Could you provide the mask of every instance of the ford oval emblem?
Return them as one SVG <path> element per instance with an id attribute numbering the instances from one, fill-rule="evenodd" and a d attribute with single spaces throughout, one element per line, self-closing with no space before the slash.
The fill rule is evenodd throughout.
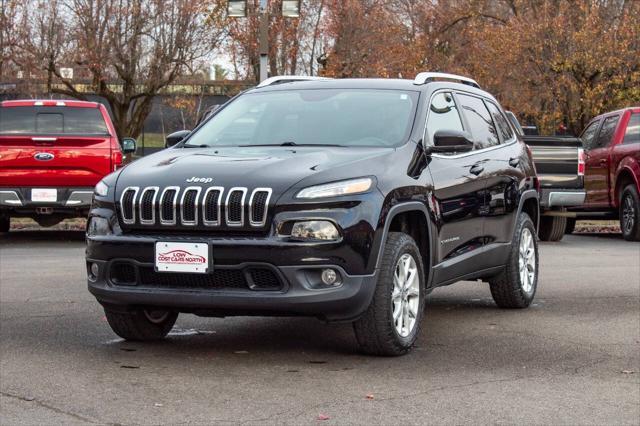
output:
<path id="1" fill-rule="evenodd" d="M 39 152 L 34 155 L 34 158 L 39 161 L 49 161 L 55 158 L 54 154 L 46 152 Z"/>

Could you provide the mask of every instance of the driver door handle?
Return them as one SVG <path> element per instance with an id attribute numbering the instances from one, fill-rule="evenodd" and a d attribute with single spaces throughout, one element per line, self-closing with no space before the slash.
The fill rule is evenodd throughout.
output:
<path id="1" fill-rule="evenodd" d="M 475 164 L 470 168 L 469 172 L 474 175 L 477 176 L 481 174 L 484 170 L 484 166 L 480 164 Z"/>

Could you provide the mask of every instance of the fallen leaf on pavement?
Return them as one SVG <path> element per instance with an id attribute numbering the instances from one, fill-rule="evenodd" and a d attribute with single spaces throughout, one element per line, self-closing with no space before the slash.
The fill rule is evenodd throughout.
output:
<path id="1" fill-rule="evenodd" d="M 329 420 L 330 418 L 330 417 L 324 414 L 319 414 L 317 418 L 317 420 L 323 421 L 325 420 Z"/>
<path id="2" fill-rule="evenodd" d="M 374 398 L 374 395 L 372 394 L 367 394 L 366 397 L 366 399 L 371 400 L 375 399 Z"/>

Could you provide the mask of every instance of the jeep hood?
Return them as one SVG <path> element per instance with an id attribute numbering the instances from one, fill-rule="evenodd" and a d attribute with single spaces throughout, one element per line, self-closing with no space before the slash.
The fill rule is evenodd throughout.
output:
<path id="1" fill-rule="evenodd" d="M 271 187 L 278 196 L 302 180 L 315 175 L 326 174 L 326 182 L 341 178 L 330 172 L 337 170 L 350 170 L 351 178 L 375 173 L 372 160 L 393 151 L 393 148 L 287 147 L 222 147 L 220 148 L 180 148 L 164 150 L 136 161 L 123 169 L 118 178 L 116 187 L 118 196 L 125 187 L 132 186 L 142 187 L 151 186 L 201 186 L 246 187 L 250 189 L 258 187 Z M 189 183 L 195 177 L 198 181 Z"/>

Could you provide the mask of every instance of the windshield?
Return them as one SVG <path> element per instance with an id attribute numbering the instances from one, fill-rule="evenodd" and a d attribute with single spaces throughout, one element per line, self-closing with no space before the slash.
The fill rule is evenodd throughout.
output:
<path id="1" fill-rule="evenodd" d="M 276 145 L 289 146 L 320 145 L 390 147 L 397 146 L 407 141 L 413 124 L 419 93 L 410 91 L 359 89 L 321 89 L 317 90 L 297 90 L 254 93 L 241 96 L 222 110 L 189 137 L 185 147 L 252 146 Z"/>

